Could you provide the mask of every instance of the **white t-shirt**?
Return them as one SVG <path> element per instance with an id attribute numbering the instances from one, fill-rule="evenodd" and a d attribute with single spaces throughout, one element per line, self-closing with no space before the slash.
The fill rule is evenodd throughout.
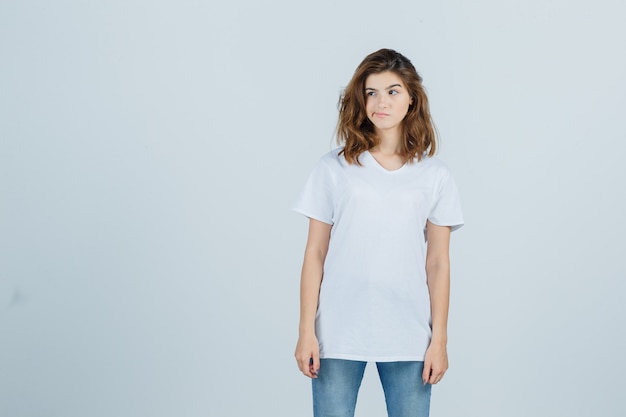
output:
<path id="1" fill-rule="evenodd" d="M 424 156 L 420 162 L 407 163 L 398 170 L 389 171 L 382 167 L 367 150 L 358 157 L 363 166 L 348 164 L 337 148 L 322 157 L 311 173 L 293 209 L 306 216 L 332 225 L 329 247 L 325 262 L 316 318 L 316 334 L 320 344 L 320 357 L 366 361 L 423 361 L 431 336 L 430 301 L 425 269 L 426 249 L 425 227 L 428 219 L 433 224 L 451 226 L 454 231 L 464 223 L 457 188 L 449 170 L 438 158 Z"/>

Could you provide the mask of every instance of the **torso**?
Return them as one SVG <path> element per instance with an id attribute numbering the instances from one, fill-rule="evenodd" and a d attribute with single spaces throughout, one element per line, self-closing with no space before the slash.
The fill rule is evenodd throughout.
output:
<path id="1" fill-rule="evenodd" d="M 425 229 L 427 221 L 447 225 L 462 224 L 462 216 L 454 198 L 443 201 L 439 198 L 443 189 L 455 194 L 455 188 L 445 188 L 451 178 L 447 169 L 438 159 L 424 156 L 418 161 L 406 163 L 391 152 L 389 159 L 376 152 L 366 151 L 359 156 L 360 165 L 347 163 L 337 148 L 323 157 L 312 172 L 301 198 L 294 209 L 306 216 L 332 225 L 328 252 L 325 260 L 316 321 L 316 332 L 320 347 L 320 357 L 364 361 L 422 361 L 430 340 L 430 302 L 425 268 L 426 252 Z"/>

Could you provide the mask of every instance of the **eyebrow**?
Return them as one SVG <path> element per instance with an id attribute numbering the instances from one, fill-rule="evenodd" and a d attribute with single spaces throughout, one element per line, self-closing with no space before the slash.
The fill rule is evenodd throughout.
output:
<path id="1" fill-rule="evenodd" d="M 399 87 L 402 88 L 402 85 L 398 84 L 394 84 L 389 86 L 388 87 L 384 89 L 387 90 L 391 89 L 395 87 Z M 369 90 L 378 91 L 375 89 L 370 87 L 366 87 L 365 90 Z"/>

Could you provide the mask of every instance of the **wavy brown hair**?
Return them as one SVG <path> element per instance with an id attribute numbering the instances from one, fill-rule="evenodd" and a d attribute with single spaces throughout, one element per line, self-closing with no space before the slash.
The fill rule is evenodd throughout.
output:
<path id="1" fill-rule="evenodd" d="M 422 84 L 422 79 L 409 59 L 394 50 L 388 49 L 382 49 L 368 55 L 357 68 L 352 78 L 339 99 L 339 117 L 336 131 L 338 144 L 344 144 L 342 152 L 349 164 L 355 163 L 359 165 L 359 155 L 379 144 L 380 140 L 376 135 L 374 126 L 368 118 L 365 110 L 366 106 L 365 82 L 369 75 L 389 71 L 399 76 L 407 89 L 413 101 L 402 123 L 402 131 L 403 137 L 401 154 L 406 161 L 411 162 L 416 158 L 420 162 L 422 155 L 434 156 L 437 146 L 437 134 L 430 114 L 427 96 Z"/>

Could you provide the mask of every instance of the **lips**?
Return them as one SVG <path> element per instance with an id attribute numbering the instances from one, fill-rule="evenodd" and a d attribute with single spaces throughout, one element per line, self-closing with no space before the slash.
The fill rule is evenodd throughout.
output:
<path id="1" fill-rule="evenodd" d="M 374 112 L 374 116 L 384 118 L 384 117 L 388 117 L 389 115 L 390 114 L 379 112 Z"/>

